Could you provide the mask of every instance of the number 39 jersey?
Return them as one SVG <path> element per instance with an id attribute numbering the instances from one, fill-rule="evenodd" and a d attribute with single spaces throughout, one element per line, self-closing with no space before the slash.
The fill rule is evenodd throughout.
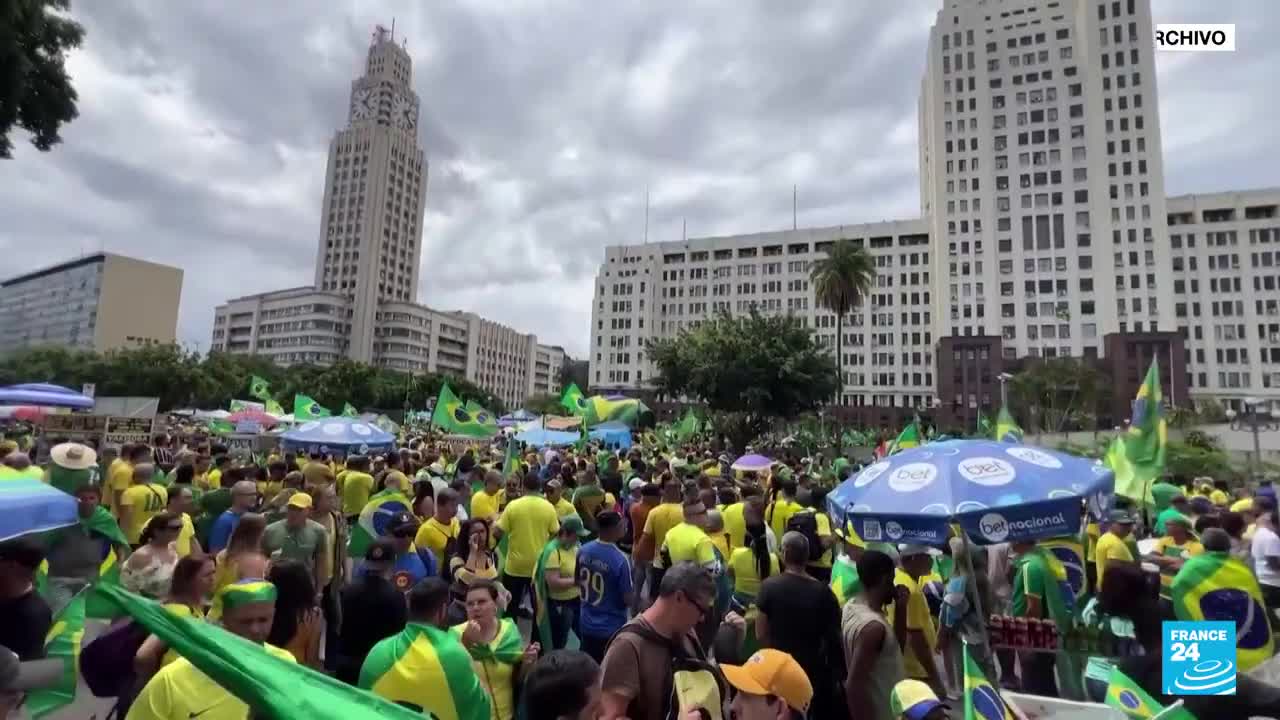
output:
<path id="1" fill-rule="evenodd" d="M 598 638 L 608 638 L 627 621 L 626 596 L 632 589 L 630 565 L 626 557 L 615 545 L 597 540 L 588 543 L 580 549 L 577 560 L 576 576 L 581 596 L 580 629 L 583 635 Z"/>

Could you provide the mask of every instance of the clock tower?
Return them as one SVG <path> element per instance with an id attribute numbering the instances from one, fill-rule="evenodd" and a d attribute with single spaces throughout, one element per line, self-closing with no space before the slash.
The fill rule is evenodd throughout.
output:
<path id="1" fill-rule="evenodd" d="M 385 303 L 416 303 L 428 164 L 418 140 L 419 99 L 412 87 L 412 60 L 402 42 L 398 44 L 392 31 L 378 25 L 373 34 L 363 74 L 352 83 L 347 113 L 347 127 L 336 132 L 330 146 L 315 279 L 317 289 L 346 295 L 351 303 L 350 359 L 370 362 L 379 310 Z"/>

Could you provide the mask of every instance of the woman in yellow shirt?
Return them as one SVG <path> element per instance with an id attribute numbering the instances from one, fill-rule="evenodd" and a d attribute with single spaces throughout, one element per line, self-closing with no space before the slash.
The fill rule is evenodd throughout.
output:
<path id="1" fill-rule="evenodd" d="M 764 523 L 756 521 L 746 524 L 745 538 L 746 546 L 733 549 L 728 564 L 728 571 L 733 581 L 734 599 L 744 607 L 751 608 L 763 580 L 781 573 L 778 555 L 769 551 L 768 540 L 768 531 Z"/>
<path id="2" fill-rule="evenodd" d="M 580 609 L 580 593 L 576 581 L 576 563 L 580 545 L 580 538 L 589 534 L 578 515 L 574 514 L 563 518 L 557 536 L 543 549 L 537 568 L 542 574 L 540 580 L 546 583 L 548 598 L 548 611 L 552 649 L 565 648 L 570 630 L 577 627 Z"/>
<path id="3" fill-rule="evenodd" d="M 212 593 L 215 568 L 212 557 L 203 555 L 182 557 L 174 568 L 169 592 L 161 605 L 173 615 L 203 620 L 205 616 L 205 607 Z M 165 643 L 152 634 L 140 646 L 134 658 L 134 667 L 140 679 L 144 680 L 161 667 L 167 666 L 180 656 L 169 648 Z"/>
<path id="4" fill-rule="evenodd" d="M 773 497 L 765 512 L 765 520 L 774 533 L 775 537 L 780 538 L 785 534 L 787 524 L 792 516 L 804 508 L 794 499 L 798 488 L 796 480 L 788 478 L 784 480 L 777 480 L 773 488 Z"/>
<path id="5" fill-rule="evenodd" d="M 526 646 L 514 621 L 508 618 L 498 619 L 498 602 L 499 592 L 496 584 L 488 581 L 480 581 L 469 588 L 466 597 L 468 621 L 453 627 L 452 631 L 471 655 L 473 666 L 481 685 L 490 699 L 490 720 L 513 720 L 515 713 L 514 689 L 536 662 L 540 647 L 537 641 Z"/>

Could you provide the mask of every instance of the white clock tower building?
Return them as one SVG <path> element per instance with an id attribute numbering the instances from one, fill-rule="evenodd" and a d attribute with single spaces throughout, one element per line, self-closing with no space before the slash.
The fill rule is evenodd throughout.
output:
<path id="1" fill-rule="evenodd" d="M 417 135 L 419 100 L 411 85 L 411 57 L 389 31 L 379 25 L 369 48 L 364 75 L 352 83 L 347 128 L 337 131 L 330 145 L 315 276 L 316 290 L 344 295 L 351 304 L 349 358 L 371 363 L 380 303 L 415 303 L 428 168 Z"/>

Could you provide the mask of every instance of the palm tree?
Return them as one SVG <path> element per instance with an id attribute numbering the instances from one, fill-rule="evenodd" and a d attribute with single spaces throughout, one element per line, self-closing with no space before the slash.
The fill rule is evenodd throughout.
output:
<path id="1" fill-rule="evenodd" d="M 862 304 L 874 285 L 876 272 L 873 258 L 864 248 L 847 239 L 839 239 L 828 249 L 826 257 L 816 260 L 811 267 L 811 279 L 817 304 L 835 313 L 837 321 L 836 356 L 840 380 L 836 402 L 838 405 L 845 385 L 843 373 L 843 317 Z"/>

